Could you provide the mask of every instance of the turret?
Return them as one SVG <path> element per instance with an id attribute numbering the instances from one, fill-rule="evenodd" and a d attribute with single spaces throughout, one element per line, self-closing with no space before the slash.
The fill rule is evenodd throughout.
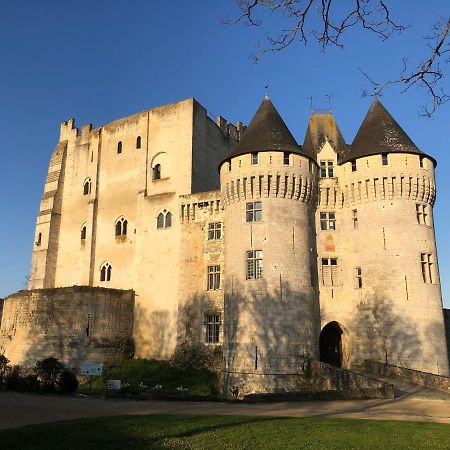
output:
<path id="1" fill-rule="evenodd" d="M 342 366 L 359 366 L 366 359 L 442 374 L 448 373 L 442 306 L 432 209 L 435 199 L 434 159 L 420 150 L 380 102 L 376 99 L 371 106 L 351 146 L 337 149 L 337 163 L 332 176 L 324 169 L 319 186 L 321 192 L 317 217 L 321 314 L 322 318 L 321 347 L 321 360 L 330 362 L 329 348 L 340 351 Z M 318 155 L 318 164 L 324 167 L 330 159 L 329 149 L 323 146 Z M 333 214 L 334 223 L 331 230 L 329 213 Z"/>
<path id="2" fill-rule="evenodd" d="M 314 218 L 317 169 L 315 161 L 301 149 L 270 100 L 265 97 L 239 143 L 220 167 L 221 188 L 224 205 L 225 286 L 224 333 L 225 375 L 225 394 L 242 396 L 249 393 L 283 391 L 286 387 L 286 374 L 296 373 L 306 357 L 318 357 L 318 325 L 320 321 L 318 298 Z"/>

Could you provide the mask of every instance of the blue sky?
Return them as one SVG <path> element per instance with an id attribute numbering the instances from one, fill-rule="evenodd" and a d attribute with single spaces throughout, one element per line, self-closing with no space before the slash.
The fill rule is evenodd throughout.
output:
<path id="1" fill-rule="evenodd" d="M 397 18 L 414 26 L 408 31 L 385 42 L 359 29 L 350 30 L 344 39 L 344 50 L 333 48 L 323 54 L 317 46 L 296 45 L 280 53 L 268 55 L 255 65 L 250 58 L 258 38 L 264 38 L 263 31 L 242 26 L 223 26 L 222 20 L 237 13 L 235 0 L 208 1 L 202 0 L 162 2 L 141 0 L 80 0 L 76 2 L 63 0 L 26 0 L 9 2 L 2 0 L 0 19 L 0 147 L 2 154 L 1 198 L 4 212 L 0 225 L 0 297 L 23 288 L 30 266 L 35 221 L 51 152 L 57 142 L 60 122 L 74 116 L 78 126 L 88 122 L 96 126 L 145 109 L 193 96 L 214 115 L 221 115 L 233 122 L 239 120 L 248 123 L 264 95 L 264 86 L 268 83 L 270 96 L 298 141 L 302 143 L 309 116 L 309 97 L 313 95 L 315 107 L 327 106 L 326 94 L 333 94 L 333 112 L 347 142 L 351 142 L 370 105 L 370 99 L 361 97 L 361 91 L 369 85 L 358 70 L 358 66 L 380 80 L 397 75 L 404 55 L 413 61 L 425 52 L 421 37 L 430 33 L 430 25 L 448 9 L 442 0 L 410 1 L 407 8 L 394 9 Z M 450 172 L 449 133 L 450 104 L 441 108 L 431 120 L 418 117 L 418 109 L 426 100 L 421 90 L 413 90 L 406 96 L 394 88 L 387 91 L 381 100 L 420 148 L 438 159 L 437 177 L 438 193 L 435 216 L 444 302 L 450 308 L 450 242 L 447 238 L 446 227 L 450 222 L 450 211 L 446 207 L 450 198 L 450 186 L 446 179 Z"/>

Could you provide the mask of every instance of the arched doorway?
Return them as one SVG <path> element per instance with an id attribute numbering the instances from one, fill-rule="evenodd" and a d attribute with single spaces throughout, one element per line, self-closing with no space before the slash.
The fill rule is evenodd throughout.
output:
<path id="1" fill-rule="evenodd" d="M 320 361 L 339 367 L 342 367 L 342 344 L 341 340 L 342 330 L 337 322 L 330 322 L 323 328 L 320 334 L 319 344 L 320 356 Z"/>

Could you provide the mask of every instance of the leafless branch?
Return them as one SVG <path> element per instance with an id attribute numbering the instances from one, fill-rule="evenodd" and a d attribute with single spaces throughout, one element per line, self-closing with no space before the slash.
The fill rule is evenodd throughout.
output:
<path id="1" fill-rule="evenodd" d="M 427 117 L 431 117 L 438 107 L 450 101 L 450 97 L 440 84 L 445 76 L 445 72 L 440 63 L 446 64 L 450 62 L 450 36 L 449 31 L 450 23 L 450 19 L 447 20 L 441 20 L 433 25 L 433 34 L 426 37 L 427 45 L 431 50 L 430 56 L 411 69 L 409 68 L 407 59 L 403 57 L 403 65 L 399 78 L 380 82 L 375 81 L 372 77 L 360 69 L 363 74 L 370 82 L 373 89 L 371 93 L 363 92 L 363 95 L 370 95 L 374 96 L 382 94 L 385 88 L 394 85 L 402 85 L 402 94 L 413 87 L 419 87 L 424 88 L 430 98 L 430 104 L 423 106 L 420 114 Z"/>
<path id="2" fill-rule="evenodd" d="M 307 45 L 309 36 L 313 36 L 321 46 L 323 52 L 330 45 L 342 47 L 341 36 L 348 28 L 359 24 L 364 28 L 373 32 L 382 39 L 386 39 L 394 32 L 402 32 L 406 27 L 392 20 L 389 10 L 383 0 L 353 0 L 343 13 L 333 8 L 337 4 L 332 0 L 237 0 L 240 14 L 236 19 L 224 21 L 228 24 L 234 24 L 242 22 L 249 26 L 254 26 L 258 27 L 262 25 L 262 20 L 257 16 L 258 12 L 267 13 L 272 16 L 279 14 L 289 26 L 276 35 L 266 35 L 268 46 L 259 46 L 257 54 L 252 56 L 256 63 L 265 53 L 283 50 L 297 40 Z"/>

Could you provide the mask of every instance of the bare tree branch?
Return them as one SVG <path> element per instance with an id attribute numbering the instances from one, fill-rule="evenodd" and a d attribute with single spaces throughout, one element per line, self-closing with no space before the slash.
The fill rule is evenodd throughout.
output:
<path id="1" fill-rule="evenodd" d="M 412 69 L 408 69 L 408 61 L 403 57 L 403 66 L 400 75 L 397 79 L 389 80 L 382 82 L 378 82 L 366 73 L 360 69 L 364 76 L 369 80 L 372 85 L 373 90 L 370 94 L 365 90 L 362 95 L 381 95 L 386 87 L 394 85 L 403 85 L 401 92 L 404 93 L 414 86 L 423 87 L 430 98 L 430 104 L 423 106 L 420 114 L 427 117 L 431 117 L 439 106 L 450 101 L 450 97 L 438 83 L 444 78 L 445 73 L 441 66 L 441 60 L 445 64 L 450 62 L 450 33 L 449 35 L 450 19 L 446 21 L 442 20 L 433 25 L 433 35 L 426 37 L 427 45 L 431 50 L 431 55 Z"/>
<path id="2" fill-rule="evenodd" d="M 348 0 L 344 3 L 331 0 L 237 0 L 240 13 L 236 19 L 224 21 L 228 24 L 244 23 L 250 27 L 262 27 L 261 14 L 266 18 L 280 15 L 286 25 L 277 35 L 266 35 L 266 45 L 257 44 L 257 53 L 251 56 L 256 63 L 267 53 L 280 51 L 290 46 L 295 41 L 307 45 L 311 37 L 320 45 L 323 52 L 330 46 L 343 47 L 342 36 L 351 27 L 359 27 L 376 35 L 382 40 L 386 40 L 394 33 L 402 33 L 408 27 L 392 18 L 392 10 L 384 0 Z M 385 88 L 394 85 L 403 85 L 401 92 L 407 92 L 412 86 L 423 88 L 431 99 L 430 104 L 423 107 L 421 114 L 430 117 L 438 107 L 450 100 L 441 84 L 446 72 L 441 65 L 449 62 L 450 54 L 449 19 L 440 19 L 433 27 L 433 33 L 425 39 L 431 51 L 431 55 L 413 68 L 409 68 L 407 59 L 403 57 L 403 66 L 399 77 L 379 83 L 366 73 L 361 71 L 372 85 L 372 93 L 365 92 L 364 95 L 381 95 Z"/>

